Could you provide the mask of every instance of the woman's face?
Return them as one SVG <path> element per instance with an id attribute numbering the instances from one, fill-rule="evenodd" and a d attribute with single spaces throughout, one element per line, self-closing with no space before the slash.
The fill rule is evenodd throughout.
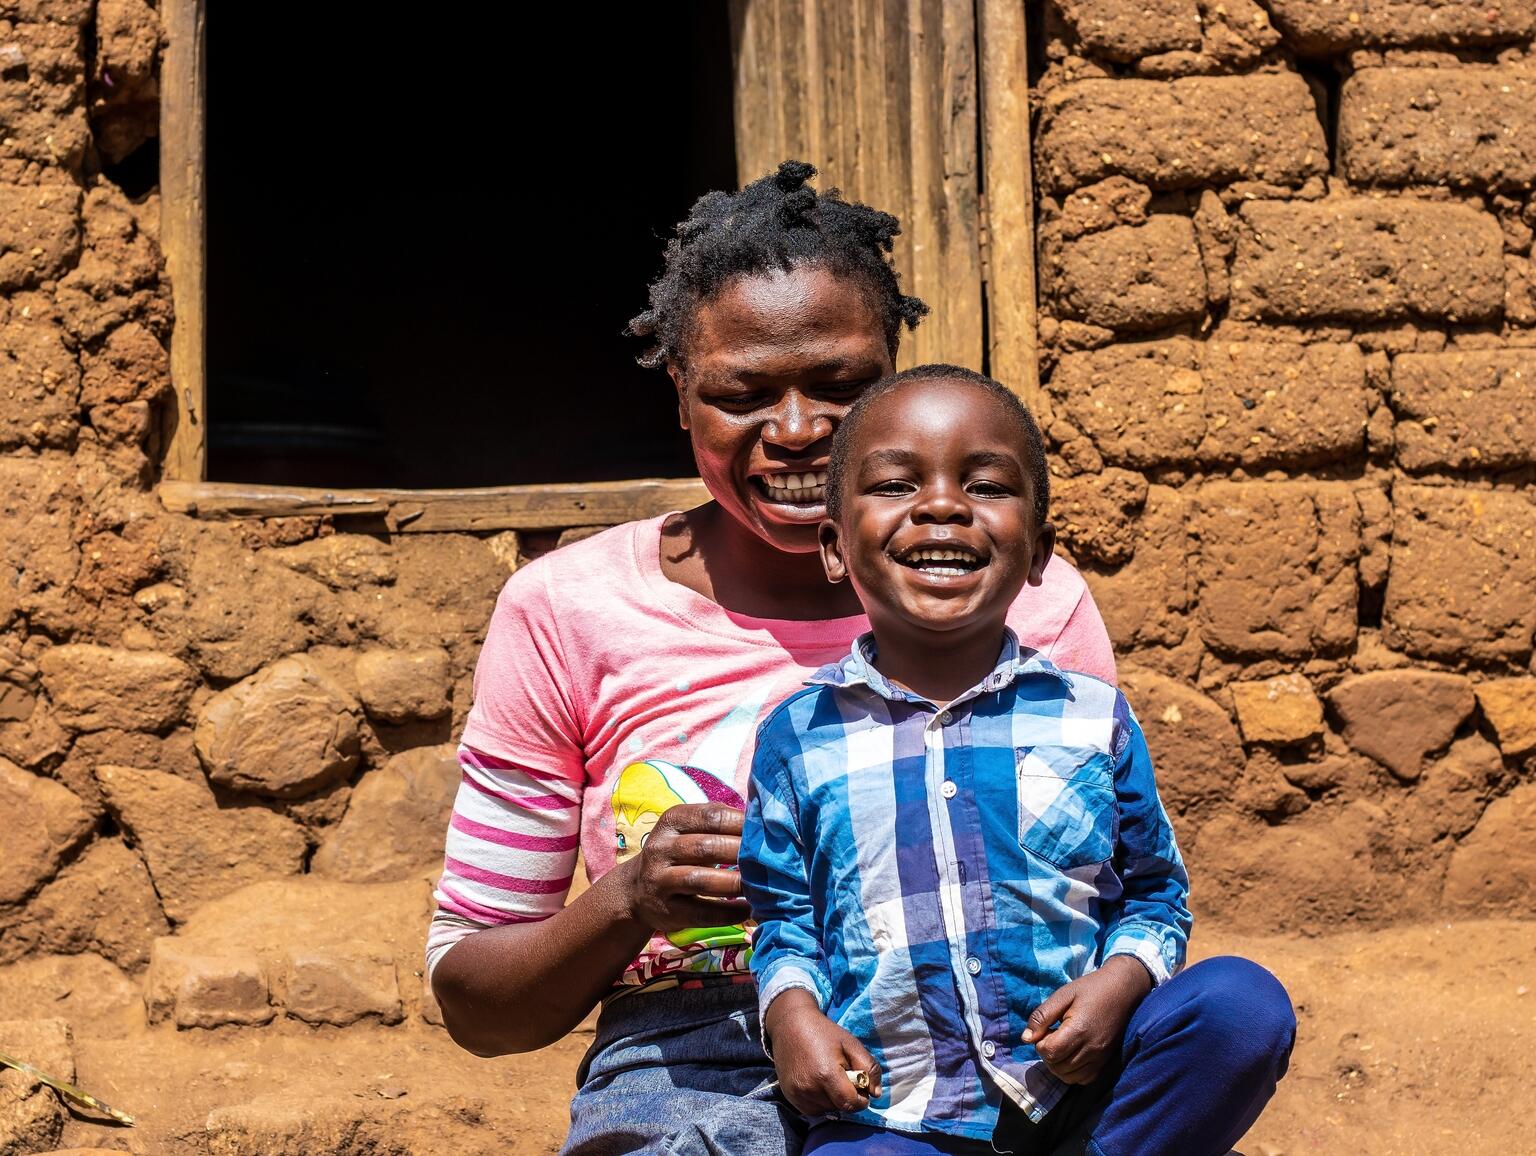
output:
<path id="1" fill-rule="evenodd" d="M 733 517 L 782 552 L 809 552 L 817 549 L 817 526 L 824 515 L 825 471 L 833 430 L 863 389 L 894 369 L 881 320 L 859 285 L 817 266 L 735 279 L 698 309 L 686 347 L 686 365 L 669 368 L 678 392 L 681 425 L 689 432 L 699 473 L 714 499 Z"/>

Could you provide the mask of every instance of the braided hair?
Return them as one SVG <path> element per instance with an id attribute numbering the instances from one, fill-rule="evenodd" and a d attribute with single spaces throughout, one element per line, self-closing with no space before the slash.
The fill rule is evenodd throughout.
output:
<path id="1" fill-rule="evenodd" d="M 814 265 L 861 283 L 882 319 L 889 351 L 894 360 L 902 324 L 911 330 L 929 310 L 920 299 L 900 293 L 897 276 L 887 259 L 901 227 L 896 217 L 858 203 L 846 202 L 835 189 L 818 192 L 806 184 L 817 170 L 806 162 L 784 161 L 775 172 L 733 193 L 713 191 L 699 198 L 666 245 L 663 272 L 649 287 L 650 308 L 629 321 L 627 333 L 652 342 L 636 360 L 649 369 L 681 362 L 697 306 L 711 299 L 733 278 Z"/>

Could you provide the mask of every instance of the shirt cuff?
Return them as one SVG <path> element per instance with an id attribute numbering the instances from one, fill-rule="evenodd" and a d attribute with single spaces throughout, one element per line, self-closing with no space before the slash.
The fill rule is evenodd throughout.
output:
<path id="1" fill-rule="evenodd" d="M 1114 931 L 1107 940 L 1103 957 L 1105 961 L 1117 955 L 1129 955 L 1136 959 L 1147 971 L 1155 988 L 1171 978 L 1178 968 L 1177 957 L 1177 946 L 1169 943 L 1160 936 L 1144 928 L 1125 928 Z"/>

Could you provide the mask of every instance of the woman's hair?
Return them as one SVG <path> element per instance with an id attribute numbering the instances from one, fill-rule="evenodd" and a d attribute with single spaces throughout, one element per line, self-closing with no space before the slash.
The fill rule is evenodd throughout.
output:
<path id="1" fill-rule="evenodd" d="M 1009 414 L 1024 449 L 1024 463 L 1029 475 L 1033 509 L 1037 527 L 1048 521 L 1050 480 L 1044 438 L 1033 415 L 1017 396 L 996 380 L 971 370 L 948 364 L 928 364 L 907 369 L 881 379 L 863 392 L 838 424 L 830 446 L 825 491 L 828 517 L 837 522 L 841 517 L 849 449 L 866 414 L 876 399 L 904 386 L 924 382 L 956 382 L 983 390 L 997 399 Z"/>
<path id="2" fill-rule="evenodd" d="M 913 329 L 929 309 L 920 299 L 900 293 L 897 276 L 888 258 L 901 227 L 896 217 L 858 203 L 844 201 L 836 189 L 818 192 L 805 183 L 817 172 L 811 164 L 787 160 L 773 173 L 733 193 L 714 191 L 699 198 L 666 245 L 663 272 L 649 287 L 650 308 L 629 321 L 627 333 L 653 342 L 637 359 L 645 367 L 656 368 L 681 361 L 697 306 L 711 299 L 730 279 L 811 265 L 859 282 L 882 319 L 889 351 L 894 359 L 902 323 Z"/>

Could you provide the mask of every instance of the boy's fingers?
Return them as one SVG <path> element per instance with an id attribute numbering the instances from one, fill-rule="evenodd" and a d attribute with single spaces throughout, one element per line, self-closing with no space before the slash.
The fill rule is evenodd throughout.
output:
<path id="1" fill-rule="evenodd" d="M 1057 990 L 1049 996 L 1029 1014 L 1022 1038 L 1025 1043 L 1035 1043 L 1046 1035 L 1053 1024 L 1060 1020 L 1071 1006 L 1074 998 L 1069 989 L 1070 985 Z"/>

